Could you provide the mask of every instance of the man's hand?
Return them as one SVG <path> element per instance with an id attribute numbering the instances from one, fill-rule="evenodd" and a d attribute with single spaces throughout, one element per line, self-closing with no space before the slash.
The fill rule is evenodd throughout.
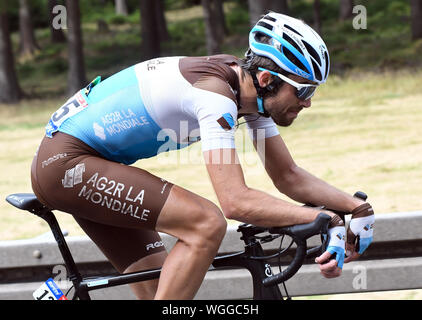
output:
<path id="1" fill-rule="evenodd" d="M 327 278 L 332 278 L 337 277 L 341 275 L 345 254 L 345 234 L 346 232 L 344 224 L 342 220 L 339 216 L 335 215 L 331 219 L 328 231 L 328 246 L 325 252 L 320 256 L 315 259 L 315 262 L 319 264 L 320 270 L 322 275 Z"/>
<path id="2" fill-rule="evenodd" d="M 365 203 L 355 208 L 352 212 L 352 218 L 349 225 L 347 232 L 346 256 L 345 262 L 347 263 L 352 261 L 358 259 L 363 252 L 368 248 L 372 241 L 373 237 L 373 231 L 375 218 L 373 209 L 370 204 Z"/>

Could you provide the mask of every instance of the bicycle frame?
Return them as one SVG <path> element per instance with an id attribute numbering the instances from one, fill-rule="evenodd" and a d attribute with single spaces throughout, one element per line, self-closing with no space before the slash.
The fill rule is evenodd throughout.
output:
<path id="1" fill-rule="evenodd" d="M 33 213 L 45 220 L 48 223 L 56 241 L 68 271 L 69 279 L 72 283 L 75 289 L 75 293 L 74 298 L 78 298 L 82 300 L 90 300 L 89 291 L 127 284 L 142 281 L 156 279 L 160 276 L 161 268 L 154 269 L 112 276 L 104 276 L 88 279 L 83 279 L 79 271 L 53 212 L 47 208 Z M 264 287 L 262 284 L 262 280 L 272 275 L 270 264 L 264 260 L 254 260 L 249 258 L 252 256 L 264 256 L 264 252 L 260 243 L 240 230 L 242 233 L 242 238 L 245 242 L 245 250 L 237 253 L 229 254 L 215 257 L 211 267 L 217 268 L 232 267 L 237 267 L 246 268 L 251 274 L 253 282 L 253 300 L 260 300 L 265 299 L 268 300 L 273 299 L 282 300 L 283 297 L 278 286 Z"/>

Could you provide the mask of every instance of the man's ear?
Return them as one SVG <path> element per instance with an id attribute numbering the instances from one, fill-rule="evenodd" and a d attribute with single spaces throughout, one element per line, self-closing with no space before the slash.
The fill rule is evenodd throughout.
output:
<path id="1" fill-rule="evenodd" d="M 266 87 L 267 86 L 273 81 L 273 77 L 271 73 L 269 71 L 263 70 L 265 71 L 260 71 L 258 75 L 257 73 L 257 78 L 260 86 L 262 87 Z"/>

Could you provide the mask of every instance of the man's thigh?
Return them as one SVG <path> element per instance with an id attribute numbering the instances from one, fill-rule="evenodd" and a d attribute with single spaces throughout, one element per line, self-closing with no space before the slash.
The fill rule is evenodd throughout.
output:
<path id="1" fill-rule="evenodd" d="M 153 266 L 147 266 L 145 269 L 160 267 L 164 261 L 166 251 L 160 235 L 156 232 L 151 230 L 142 229 L 124 228 L 101 224 L 84 219 L 75 217 L 75 219 L 84 231 L 100 249 L 107 258 L 118 271 L 122 273 L 130 266 L 134 263 L 148 256 L 158 253 L 163 253 L 162 257 L 162 261 Z"/>

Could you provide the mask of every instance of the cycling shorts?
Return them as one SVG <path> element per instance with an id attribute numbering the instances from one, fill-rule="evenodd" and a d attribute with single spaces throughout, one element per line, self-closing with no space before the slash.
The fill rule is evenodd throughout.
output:
<path id="1" fill-rule="evenodd" d="M 125 165 L 105 159 L 96 151 L 80 140 L 65 133 L 58 132 L 51 138 L 44 137 L 34 158 L 31 169 L 32 188 L 38 199 L 49 208 L 72 214 L 82 228 L 118 269 L 123 269 L 141 257 L 164 250 L 161 240 L 155 229 L 156 221 L 174 184 L 155 176 L 140 168 Z"/>

